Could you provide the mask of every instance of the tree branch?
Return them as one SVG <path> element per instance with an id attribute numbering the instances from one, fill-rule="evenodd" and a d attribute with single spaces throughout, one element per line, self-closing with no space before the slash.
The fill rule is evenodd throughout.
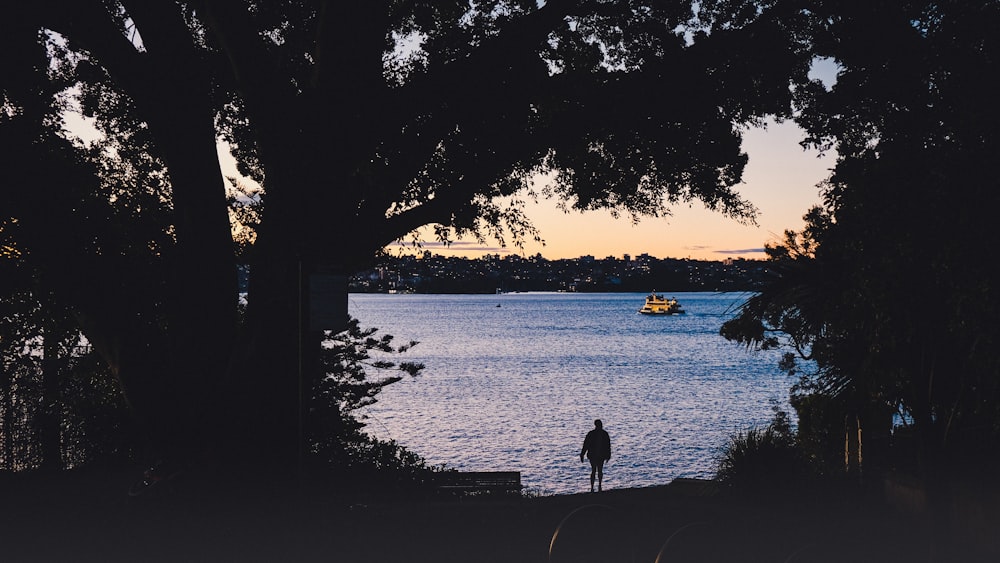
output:
<path id="1" fill-rule="evenodd" d="M 290 76 L 283 72 L 271 54 L 265 47 L 262 39 L 257 31 L 257 26 L 249 15 L 246 3 L 235 0 L 201 0 L 196 3 L 199 16 L 218 42 L 230 62 L 230 66 L 238 88 L 251 114 L 251 118 L 259 132 L 257 141 L 264 142 L 269 138 L 279 142 L 283 137 L 281 124 L 287 118 L 276 108 L 295 108 L 297 95 Z"/>
<path id="2" fill-rule="evenodd" d="M 43 25 L 62 35 L 74 46 L 78 46 L 92 55 L 95 61 L 106 68 L 110 76 L 127 92 L 145 85 L 149 77 L 140 54 L 115 24 L 113 18 L 100 0 L 80 0 L 58 8 L 49 9 L 44 16 Z"/>

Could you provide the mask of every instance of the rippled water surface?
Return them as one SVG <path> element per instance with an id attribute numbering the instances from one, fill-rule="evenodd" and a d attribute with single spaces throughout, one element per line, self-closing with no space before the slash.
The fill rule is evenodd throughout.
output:
<path id="1" fill-rule="evenodd" d="M 711 477 L 716 455 L 730 433 L 769 421 L 773 401 L 787 408 L 788 378 L 777 370 L 778 353 L 753 353 L 718 336 L 720 326 L 747 294 L 674 293 L 688 314 L 664 317 L 638 315 L 644 294 L 521 293 L 497 295 L 416 295 L 350 294 L 349 311 L 363 325 L 394 335 L 399 343 L 415 339 L 421 343 L 401 358 L 427 364 L 422 375 L 385 388 L 377 404 L 365 410 L 372 435 L 394 439 L 432 462 L 463 470 L 520 470 L 524 486 L 543 494 L 577 493 L 589 487 L 589 466 L 581 464 L 578 455 L 585 434 L 599 417 L 612 437 L 613 455 L 606 469 L 605 487 L 618 488 L 664 484 L 677 477 Z"/>

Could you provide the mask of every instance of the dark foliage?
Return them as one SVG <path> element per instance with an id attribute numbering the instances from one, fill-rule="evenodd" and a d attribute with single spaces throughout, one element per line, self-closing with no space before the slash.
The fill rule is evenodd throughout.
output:
<path id="1" fill-rule="evenodd" d="M 844 418 L 860 420 L 875 467 L 919 472 L 926 479 L 970 478 L 995 468 L 1000 454 L 1000 365 L 996 276 L 990 268 L 996 239 L 993 217 L 1000 193 L 992 164 L 1000 150 L 1000 113 L 983 78 L 995 73 L 1000 47 L 993 29 L 1000 23 L 1000 7 L 994 2 L 918 2 L 852 4 L 815 2 L 820 24 L 816 29 L 816 54 L 833 57 L 843 67 L 832 90 L 803 90 L 801 123 L 810 133 L 809 143 L 837 149 L 840 159 L 824 189 L 824 206 L 807 215 L 808 227 L 769 250 L 778 278 L 745 305 L 737 319 L 723 327 L 724 336 L 756 346 L 774 346 L 783 334 L 802 356 L 815 361 L 816 371 L 802 373 L 793 400 L 811 442 L 835 441 Z M 909 427 L 902 434 L 915 437 L 918 464 L 914 465 L 910 439 L 896 456 L 890 447 L 894 412 Z"/>
<path id="2" fill-rule="evenodd" d="M 14 294 L 0 300 L 3 319 L 0 324 L 0 413 L 0 469 L 18 471 L 33 469 L 56 470 L 97 463 L 108 464 L 127 462 L 134 458 L 142 442 L 117 383 L 105 365 L 65 319 L 50 318 L 42 303 L 25 294 Z"/>
<path id="3" fill-rule="evenodd" d="M 396 354 L 403 354 L 417 342 L 394 345 L 392 335 L 376 336 L 377 328 L 361 329 L 357 320 L 352 318 L 346 331 L 328 335 L 321 354 L 323 377 L 312 392 L 306 421 L 308 454 L 307 471 L 312 486 L 341 494 L 383 495 L 391 497 L 422 492 L 426 489 L 427 474 L 433 470 L 421 457 L 392 441 L 375 438 L 364 432 L 367 417 L 362 409 L 375 403 L 378 395 L 384 387 L 400 381 L 404 374 L 413 377 L 422 372 L 423 364 L 389 361 Z"/>
<path id="4" fill-rule="evenodd" d="M 717 461 L 715 478 L 731 494 L 757 496 L 763 498 L 788 497 L 790 493 L 801 492 L 811 481 L 813 476 L 811 464 L 799 446 L 795 431 L 791 426 L 788 414 L 775 407 L 775 414 L 771 422 L 765 427 L 753 427 L 732 436 L 723 448 Z"/>
<path id="5" fill-rule="evenodd" d="M 145 460 L 144 440 L 110 372 L 90 348 L 76 338 L 43 348 L 55 358 L 42 355 L 43 339 L 33 335 L 13 344 L 11 338 L 4 339 L 3 360 L 4 386 L 0 393 L 0 470 L 18 471 L 119 465 L 126 466 Z M 343 494 L 377 494 L 395 496 L 426 491 L 427 473 L 441 469 L 429 466 L 418 455 L 391 441 L 379 440 L 365 433 L 363 408 L 374 403 L 383 387 L 399 381 L 402 375 L 388 375 L 374 380 L 369 374 L 394 372 L 415 377 L 424 367 L 420 364 L 390 361 L 391 356 L 406 352 L 415 342 L 395 346 L 391 335 L 376 336 L 377 329 L 361 329 L 356 319 L 351 319 L 348 331 L 328 335 L 322 357 L 326 375 L 312 392 L 305 421 L 306 439 L 306 471 L 315 493 L 321 490 Z M 25 315 L 14 315 L 9 301 L 6 319 L 19 322 L 18 327 L 25 335 L 31 334 Z M 44 424 L 52 416 L 59 430 L 54 436 L 46 436 Z M 56 379 L 56 389 L 48 393 L 44 382 L 48 376 Z M 6 327 L 5 334 L 15 333 L 13 327 Z M 58 459 L 45 458 L 54 451 Z"/>
<path id="6" fill-rule="evenodd" d="M 736 192 L 747 157 L 740 150 L 740 127 L 770 115 L 790 117 L 794 83 L 804 87 L 810 58 L 802 13 L 772 1 L 630 2 L 525 1 L 280 2 L 135 0 L 62 2 L 41 0 L 3 9 L 0 27 L 0 63 L 1 268 L 21 271 L 30 293 L 67 312 L 108 366 L 152 440 L 167 458 L 195 458 L 226 445 L 219 462 L 237 464 L 262 448 L 270 452 L 258 469 L 274 478 L 288 478 L 297 456 L 300 363 L 308 387 L 320 381 L 321 334 L 303 334 L 303 280 L 320 271 L 346 275 L 371 261 L 381 247 L 431 224 L 442 240 L 461 234 L 513 243 L 538 235 L 524 217 L 520 200 L 551 194 L 576 210 L 602 208 L 635 216 L 668 214 L 672 205 L 697 200 L 739 220 L 752 221 L 755 209 Z M 219 136 L 232 148 L 239 170 L 264 187 L 228 193 L 216 150 Z M 68 142 L 61 123 L 68 111 L 90 118 L 98 139 L 86 145 Z M 245 324 L 238 321 L 236 252 L 250 263 Z M 537 189 L 530 180 L 542 171 L 554 174 L 554 184 Z"/>

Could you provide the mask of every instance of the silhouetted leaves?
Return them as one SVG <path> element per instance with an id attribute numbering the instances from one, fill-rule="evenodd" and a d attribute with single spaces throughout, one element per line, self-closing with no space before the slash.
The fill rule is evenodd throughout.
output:
<path id="1" fill-rule="evenodd" d="M 280 2 L 131 0 L 69 3 L 39 0 L 2 12 L 0 46 L 7 55 L 0 63 L 0 242 L 3 272 L 52 311 L 66 310 L 104 361 L 167 458 L 201 457 L 208 451 L 234 462 L 263 449 L 271 469 L 294 465 L 302 391 L 323 383 L 321 334 L 303 329 L 303 280 L 320 271 L 345 275 L 365 265 L 386 245 L 427 224 L 445 241 L 461 234 L 516 245 L 540 236 L 525 216 L 522 200 L 549 194 L 578 209 L 606 209 L 634 217 L 669 214 L 672 205 L 697 200 L 738 220 L 753 221 L 756 209 L 736 192 L 745 164 L 740 129 L 769 115 L 791 117 L 793 93 L 805 85 L 810 54 L 803 13 L 778 2 L 739 0 L 668 3 L 501 0 L 490 1 Z M 230 144 L 240 173 L 261 184 L 261 191 L 238 178 L 228 187 L 216 155 L 219 138 Z M 72 112 L 83 116 L 94 138 L 67 140 L 61 126 Z M 337 388 L 347 406 L 369 400 L 378 382 Z M 238 317 L 237 251 L 247 276 L 245 322 Z M 531 180 L 546 171 L 556 179 L 550 187 L 534 187 Z M 389 350 L 391 340 L 364 337 L 373 349 Z"/>
<path id="2" fill-rule="evenodd" d="M 840 158 L 824 190 L 825 208 L 809 213 L 805 232 L 791 235 L 770 251 L 779 278 L 746 304 L 739 317 L 724 328 L 723 335 L 754 345 L 769 345 L 772 329 L 787 334 L 791 342 L 816 362 L 818 371 L 806 374 L 795 389 L 800 415 L 811 410 L 828 424 L 839 425 L 845 414 L 859 413 L 868 433 L 887 440 L 892 412 L 913 425 L 921 445 L 925 472 L 936 478 L 942 470 L 967 471 L 983 462 L 995 463 L 1000 442 L 1000 360 L 996 352 L 998 339 L 996 280 L 990 264 L 997 238 L 993 225 L 1000 192 L 991 163 L 1000 149 L 1000 114 L 983 77 L 995 74 L 1000 44 L 992 30 L 1000 23 L 1000 9 L 995 2 L 878 2 L 848 6 L 832 2 L 817 2 L 816 54 L 834 58 L 841 66 L 835 87 L 806 90 L 799 121 L 810 134 L 809 143 L 836 148 Z M 837 428 L 816 429 L 837 439 Z"/>

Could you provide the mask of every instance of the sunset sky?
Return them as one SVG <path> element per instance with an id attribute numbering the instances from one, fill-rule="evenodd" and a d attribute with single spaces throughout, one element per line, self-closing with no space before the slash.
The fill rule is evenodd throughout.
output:
<path id="1" fill-rule="evenodd" d="M 766 243 L 780 239 L 785 229 L 800 230 L 804 225 L 803 216 L 810 207 L 821 201 L 817 184 L 827 178 L 836 158 L 833 152 L 821 155 L 816 150 L 804 150 L 800 145 L 805 133 L 790 121 L 778 124 L 769 120 L 766 128 L 748 130 L 744 135 L 743 148 L 750 158 L 738 191 L 760 210 L 756 225 L 743 225 L 716 212 L 707 211 L 699 202 L 674 208 L 672 217 L 647 218 L 634 226 L 628 217 L 613 219 L 609 212 L 565 213 L 549 200 L 528 208 L 528 214 L 539 231 L 545 245 L 530 241 L 523 250 L 511 247 L 503 248 L 490 244 L 482 245 L 474 241 L 459 241 L 446 248 L 435 242 L 425 242 L 422 249 L 449 256 L 477 257 L 488 253 L 533 255 L 540 252 L 547 259 L 574 258 L 586 255 L 598 257 L 647 254 L 659 258 L 687 258 L 705 260 L 720 260 L 733 257 L 764 258 L 763 248 Z M 835 84 L 839 68 L 831 59 L 816 59 L 809 76 L 820 80 L 829 88 Z M 394 253 L 412 251 L 398 246 L 390 248 Z"/>
<path id="2" fill-rule="evenodd" d="M 767 128 L 751 129 L 745 133 L 743 147 L 750 157 L 738 191 L 759 209 L 757 225 L 743 225 L 716 212 L 707 211 L 698 201 L 673 208 L 673 216 L 645 219 L 634 225 L 628 217 L 613 218 L 609 212 L 564 212 L 558 209 L 555 202 L 544 200 L 528 208 L 527 214 L 538 229 L 544 245 L 529 240 L 523 250 L 512 246 L 503 248 L 490 241 L 483 245 L 473 240 L 460 240 L 446 247 L 434 241 L 430 231 L 426 229 L 420 249 L 398 244 L 388 248 L 393 253 L 421 253 L 426 250 L 446 256 L 480 257 L 485 254 L 541 254 L 547 259 L 575 258 L 586 255 L 598 257 L 647 254 L 659 258 L 687 258 L 703 260 L 720 260 L 731 257 L 764 258 L 763 248 L 766 242 L 778 240 L 786 229 L 800 230 L 804 224 L 802 217 L 809 208 L 820 201 L 817 184 L 826 178 L 835 161 L 834 153 L 820 155 L 816 150 L 805 150 L 799 145 L 804 133 L 791 121 L 777 124 L 769 120 Z M 66 117 L 70 134 L 87 141 L 96 137 L 96 129 L 77 114 L 69 113 Z M 811 74 L 830 85 L 835 81 L 837 69 L 832 63 L 818 62 Z M 219 155 L 226 176 L 237 175 L 234 161 L 224 144 L 220 144 Z"/>
<path id="3" fill-rule="evenodd" d="M 699 202 L 675 208 L 673 216 L 645 219 L 635 226 L 626 216 L 615 220 L 608 212 L 565 213 L 549 200 L 529 208 L 528 215 L 540 230 L 545 246 L 530 242 L 523 251 L 526 256 L 540 253 L 548 259 L 569 258 L 590 255 L 598 257 L 647 254 L 660 258 L 687 258 L 707 260 L 720 260 L 730 257 L 763 258 L 763 245 L 778 238 L 787 229 L 801 230 L 805 211 L 820 200 L 817 184 L 826 178 L 834 163 L 835 155 L 804 150 L 799 144 L 804 133 L 791 122 L 772 124 L 765 129 L 752 129 L 744 135 L 744 149 L 750 157 L 739 192 L 759 209 L 758 226 L 743 225 L 716 212 L 707 211 Z M 474 241 L 460 241 L 446 248 L 436 243 L 423 243 L 423 250 L 449 256 L 477 257 L 487 253 L 522 253 L 518 248 L 479 244 Z"/>
<path id="4" fill-rule="evenodd" d="M 404 244 L 393 245 L 388 249 L 394 253 L 417 253 L 426 250 L 448 256 L 478 257 L 487 254 L 541 254 L 548 259 L 573 258 L 585 255 L 598 257 L 647 254 L 660 258 L 687 258 L 707 260 L 721 260 L 729 257 L 762 258 L 765 243 L 779 239 L 786 229 L 800 230 L 803 225 L 802 217 L 809 208 L 820 201 L 817 184 L 826 178 L 834 164 L 835 155 L 804 150 L 799 144 L 803 137 L 802 131 L 790 122 L 777 124 L 770 121 L 766 128 L 749 130 L 744 135 L 743 148 L 750 158 L 738 191 L 760 210 L 756 225 L 745 225 L 706 209 L 698 202 L 673 208 L 671 216 L 645 219 L 634 225 L 628 217 L 613 218 L 609 212 L 562 212 L 553 201 L 543 201 L 529 206 L 527 214 L 539 231 L 544 244 L 528 241 L 525 248 L 501 247 L 492 241 L 481 244 L 473 240 L 459 240 L 447 247 L 435 242 L 429 228 L 420 233 L 423 240 L 420 250 Z M 809 76 L 822 80 L 829 88 L 836 80 L 838 67 L 830 60 L 816 59 Z M 72 113 L 66 116 L 71 133 L 84 139 L 93 138 L 95 131 L 87 121 Z M 220 160 L 226 176 L 236 176 L 235 165 L 224 144 L 220 144 Z"/>
<path id="5" fill-rule="evenodd" d="M 716 212 L 707 211 L 699 202 L 674 208 L 672 217 L 648 218 L 634 226 L 628 217 L 613 218 L 609 212 L 565 213 L 557 208 L 555 202 L 544 200 L 528 208 L 528 215 L 540 232 L 544 245 L 530 241 L 523 250 L 510 246 L 502 248 L 489 241 L 484 245 L 471 240 L 458 241 L 444 248 L 427 234 L 419 252 L 426 250 L 448 256 L 478 257 L 488 253 L 533 255 L 540 252 L 547 259 L 572 258 L 588 255 L 598 257 L 647 254 L 660 258 L 688 258 L 704 260 L 721 260 L 729 257 L 764 258 L 763 247 L 766 242 L 778 239 L 786 229 L 800 230 L 803 225 L 802 217 L 809 207 L 820 201 L 817 184 L 826 178 L 834 164 L 835 154 L 820 155 L 816 150 L 805 150 L 799 145 L 804 133 L 791 122 L 772 124 L 765 129 L 750 129 L 744 136 L 744 149 L 750 157 L 739 192 L 759 209 L 758 225 L 743 225 Z M 236 175 L 232 157 L 220 146 L 220 155 L 226 175 Z M 75 133 L 85 139 L 91 136 L 85 123 L 73 118 Z M 414 253 L 414 248 L 394 245 L 388 249 L 393 253 Z"/>

